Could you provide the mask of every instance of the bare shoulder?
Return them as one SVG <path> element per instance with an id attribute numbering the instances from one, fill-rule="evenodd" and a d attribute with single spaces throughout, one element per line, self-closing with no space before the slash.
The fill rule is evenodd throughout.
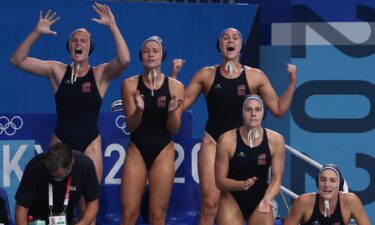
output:
<path id="1" fill-rule="evenodd" d="M 60 73 L 64 74 L 68 65 L 63 63 L 59 61 L 55 61 L 51 60 L 52 61 L 46 61 L 50 66 L 55 74 L 62 74 Z"/>
<path id="2" fill-rule="evenodd" d="M 216 66 L 209 66 L 203 67 L 196 73 L 194 77 L 200 79 L 207 79 L 215 74 L 216 70 L 218 65 L 214 65 Z"/>
<path id="3" fill-rule="evenodd" d="M 97 66 L 92 66 L 94 74 L 96 77 L 101 78 L 103 74 L 103 73 L 105 66 L 109 63 L 102 63 L 104 64 L 95 65 Z"/>
<path id="4" fill-rule="evenodd" d="M 124 82 L 138 82 L 138 81 L 140 77 L 140 75 L 138 74 L 133 76 L 132 76 L 125 79 L 124 78 Z"/>
<path id="5" fill-rule="evenodd" d="M 310 217 L 312 213 L 314 206 L 316 195 L 316 193 L 306 193 L 308 194 L 304 194 L 300 195 L 297 199 L 295 199 L 289 215 L 288 216 L 284 224 L 289 225 L 296 225 L 302 223 L 306 223 L 307 221 Z"/>
<path id="6" fill-rule="evenodd" d="M 358 216 L 363 214 L 366 215 L 363 204 L 359 197 L 355 194 L 353 193 L 349 193 L 339 192 L 340 200 L 341 202 L 342 210 L 351 214 L 354 216 Z"/>
<path id="7" fill-rule="evenodd" d="M 212 65 L 210 66 L 206 66 L 201 68 L 199 71 L 206 73 L 211 73 L 216 72 L 216 68 L 217 69 L 219 65 Z"/>
<path id="8" fill-rule="evenodd" d="M 295 200 L 295 201 L 293 205 L 302 208 L 309 208 L 313 207 L 313 206 L 315 202 L 316 197 L 316 193 L 306 193 L 301 195 Z"/>
<path id="9" fill-rule="evenodd" d="M 285 143 L 284 138 L 282 135 L 275 131 L 267 128 L 265 128 L 266 133 L 267 131 L 267 136 L 270 143 L 280 144 L 284 144 Z"/>
<path id="10" fill-rule="evenodd" d="M 218 140 L 218 144 L 229 146 L 233 144 L 234 143 L 236 143 L 237 139 L 236 133 L 236 129 L 231 129 L 233 130 L 230 130 L 224 133 L 220 136 Z"/>
<path id="11" fill-rule="evenodd" d="M 259 87 L 261 87 L 268 84 L 269 82 L 269 80 L 267 76 L 259 69 L 246 66 L 245 68 L 246 70 L 246 77 L 249 83 L 251 84 L 252 90 L 254 93 L 258 93 L 259 89 Z"/>
<path id="12" fill-rule="evenodd" d="M 265 74 L 260 69 L 247 66 L 245 66 L 246 75 L 249 76 L 265 76 Z"/>
<path id="13" fill-rule="evenodd" d="M 123 80 L 123 87 L 131 88 L 132 89 L 136 89 L 140 75 L 135 75 L 133 76 L 132 76 L 128 78 Z"/>
<path id="14" fill-rule="evenodd" d="M 173 88 L 181 89 L 182 88 L 183 90 L 184 86 L 183 83 L 176 79 L 175 79 L 168 77 L 168 81 L 170 86 Z"/>
<path id="15" fill-rule="evenodd" d="M 94 71 L 97 71 L 98 73 L 102 73 L 105 68 L 108 64 L 107 62 L 103 63 L 102 63 L 98 65 L 94 66 L 93 67 Z"/>
<path id="16" fill-rule="evenodd" d="M 68 65 L 59 61 L 51 60 L 50 61 L 46 61 L 46 62 L 55 67 L 57 67 L 66 68 L 67 66 Z"/>
<path id="17" fill-rule="evenodd" d="M 340 192 L 340 201 L 341 201 L 346 205 L 352 205 L 354 203 L 359 203 L 357 202 L 361 203 L 361 201 L 357 195 L 353 193 Z"/>

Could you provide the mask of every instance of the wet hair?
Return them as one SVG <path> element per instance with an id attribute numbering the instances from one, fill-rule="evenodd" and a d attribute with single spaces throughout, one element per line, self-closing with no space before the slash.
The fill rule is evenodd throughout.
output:
<path id="1" fill-rule="evenodd" d="M 337 165 L 333 164 L 325 164 L 319 171 L 318 176 L 316 178 L 316 185 L 319 189 L 319 182 L 320 176 L 323 171 L 328 170 L 334 171 L 337 175 L 339 180 L 338 181 L 338 187 L 341 192 L 343 190 L 344 180 L 342 176 L 341 172 L 338 167 Z"/>
<path id="2" fill-rule="evenodd" d="M 49 147 L 48 151 L 46 152 L 46 156 L 44 160 L 44 164 L 47 170 L 47 172 L 51 173 L 55 172 L 61 168 L 65 169 L 69 167 L 74 159 L 73 152 L 72 148 L 68 145 L 64 143 L 57 143 Z"/>
<path id="3" fill-rule="evenodd" d="M 164 43 L 162 39 L 158 36 L 152 36 L 148 38 L 142 43 L 142 44 L 141 48 L 139 52 L 139 57 L 141 62 L 142 60 L 142 51 L 144 47 L 145 44 L 150 41 L 154 41 L 156 42 L 161 46 L 162 50 L 162 62 L 164 62 L 167 56 L 167 51 L 166 51 Z"/>
<path id="4" fill-rule="evenodd" d="M 70 36 L 67 42 L 66 43 L 66 48 L 68 52 L 69 53 L 70 53 L 70 49 L 69 47 L 71 39 L 74 34 L 75 33 L 79 31 L 86 33 L 87 37 L 88 35 L 89 43 L 89 50 L 88 55 L 91 55 L 93 53 L 95 46 L 94 48 L 94 43 L 90 32 L 86 29 L 84 28 L 80 28 L 75 30 L 70 34 Z"/>
<path id="5" fill-rule="evenodd" d="M 216 47 L 219 52 L 221 53 L 220 42 L 221 39 L 224 34 L 227 30 L 232 29 L 238 32 L 240 38 L 242 43 L 241 46 L 240 54 L 241 52 L 242 54 L 244 49 L 245 43 L 243 40 L 242 35 L 240 31 L 234 28 L 230 27 L 231 28 L 227 28 L 221 32 L 219 39 L 216 43 Z"/>

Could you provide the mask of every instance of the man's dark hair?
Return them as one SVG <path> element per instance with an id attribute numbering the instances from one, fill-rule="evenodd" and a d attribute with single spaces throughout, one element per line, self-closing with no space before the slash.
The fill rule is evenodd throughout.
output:
<path id="1" fill-rule="evenodd" d="M 61 168 L 65 169 L 69 167 L 74 159 L 73 155 L 73 151 L 69 145 L 62 143 L 58 143 L 49 147 L 48 152 L 47 150 L 46 156 L 44 160 L 44 163 L 48 172 L 52 173 L 56 171 Z"/>

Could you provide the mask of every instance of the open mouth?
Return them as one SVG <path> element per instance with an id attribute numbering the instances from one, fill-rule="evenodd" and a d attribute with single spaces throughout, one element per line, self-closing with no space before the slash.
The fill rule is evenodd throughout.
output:
<path id="1" fill-rule="evenodd" d="M 234 51 L 236 49 L 233 47 L 227 47 L 227 49 L 226 50 L 230 52 Z"/>
<path id="2" fill-rule="evenodd" d="M 82 49 L 75 49 L 74 52 L 76 54 L 82 54 L 83 50 L 82 52 Z"/>

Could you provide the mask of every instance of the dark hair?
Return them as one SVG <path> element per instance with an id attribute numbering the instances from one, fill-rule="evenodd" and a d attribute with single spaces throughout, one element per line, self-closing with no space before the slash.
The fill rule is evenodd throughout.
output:
<path id="1" fill-rule="evenodd" d="M 72 37 L 74 33 L 76 33 L 78 31 L 82 31 L 87 33 L 89 37 L 89 51 L 88 55 L 91 55 L 93 52 L 95 47 L 94 44 L 91 34 L 87 29 L 83 28 L 79 28 L 79 29 L 74 30 L 71 34 L 67 42 L 66 43 L 66 48 L 69 54 L 70 52 L 70 50 L 69 45 Z"/>
<path id="2" fill-rule="evenodd" d="M 48 151 L 46 152 L 46 156 L 44 160 L 44 164 L 46 168 L 49 173 L 54 172 L 61 168 L 65 169 L 69 167 L 71 164 L 74 158 L 73 153 L 73 151 L 70 146 L 64 143 L 58 143 L 49 147 Z"/>
<path id="3" fill-rule="evenodd" d="M 342 176 L 341 172 L 338 167 L 337 165 L 333 164 L 324 164 L 321 169 L 320 169 L 317 177 L 316 178 L 316 186 L 319 187 L 318 185 L 320 177 L 320 175 L 323 171 L 327 170 L 331 170 L 335 172 L 338 176 L 339 180 L 339 190 L 342 191 L 343 189 L 344 182 L 344 178 Z"/>
<path id="4" fill-rule="evenodd" d="M 152 36 L 148 38 L 147 38 L 143 43 L 139 52 L 139 56 L 141 63 L 142 61 L 142 51 L 144 46 L 146 42 L 150 41 L 154 41 L 160 44 L 162 49 L 162 60 L 160 61 L 164 62 L 167 56 L 167 51 L 166 51 L 164 43 L 162 39 L 158 36 Z"/>
<path id="5" fill-rule="evenodd" d="M 225 31 L 224 29 L 220 35 L 219 40 L 217 40 L 216 45 L 216 47 L 219 52 L 220 53 L 221 53 L 220 42 L 220 41 L 222 37 L 225 32 L 226 31 L 230 29 L 233 29 L 237 31 L 241 39 L 241 46 L 240 53 L 242 54 L 244 50 L 246 44 L 245 43 L 243 40 L 242 35 L 240 31 L 234 28 L 226 28 Z"/>

